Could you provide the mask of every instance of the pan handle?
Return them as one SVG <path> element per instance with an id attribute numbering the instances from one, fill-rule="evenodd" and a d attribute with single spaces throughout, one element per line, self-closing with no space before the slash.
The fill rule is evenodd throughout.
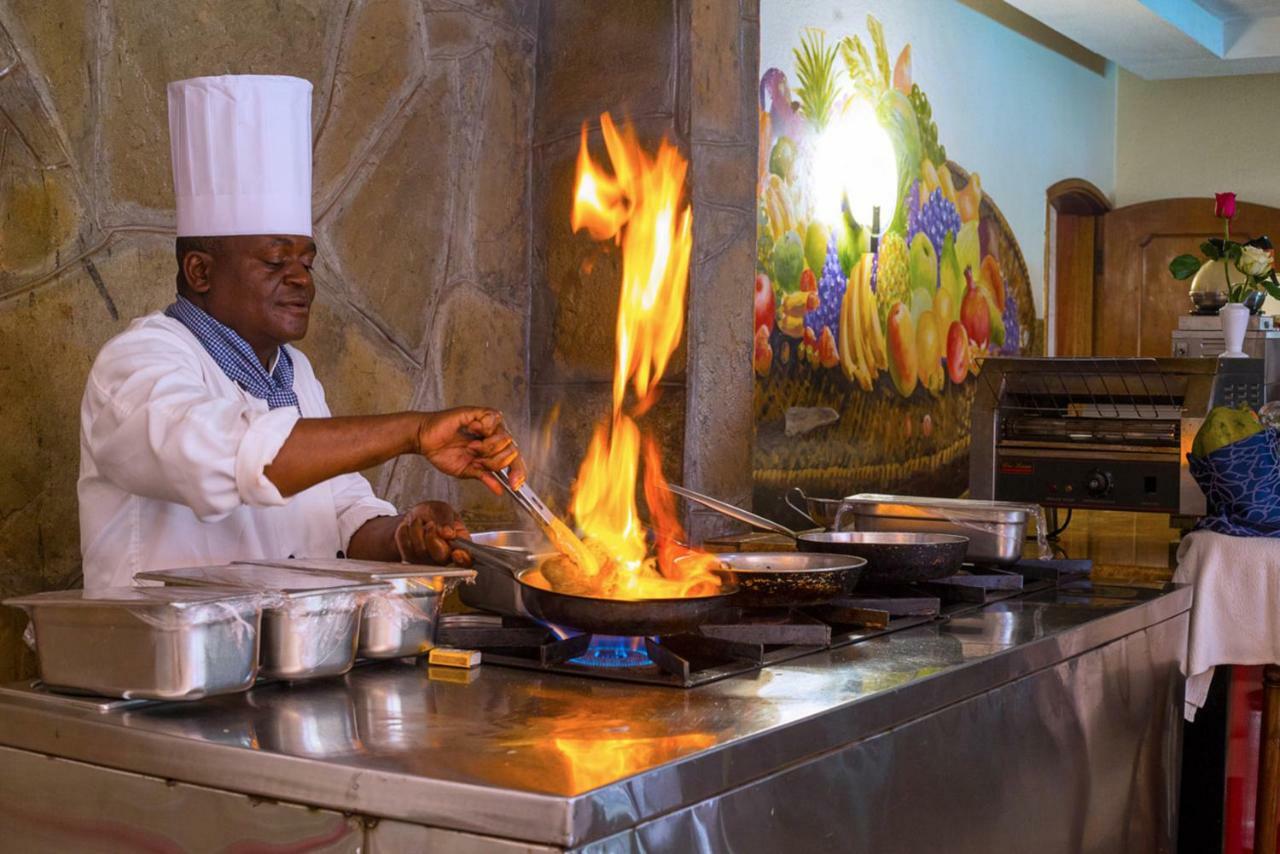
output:
<path id="1" fill-rule="evenodd" d="M 795 540 L 798 536 L 796 532 L 778 523 L 714 498 L 675 484 L 668 484 L 667 488 L 671 492 L 726 516 L 758 529 L 782 535 Z"/>
<path id="2" fill-rule="evenodd" d="M 528 566 L 533 558 L 526 553 L 513 551 L 462 539 L 449 540 L 450 547 L 467 553 L 478 569 L 498 569 L 518 581 L 519 572 Z"/>
<path id="3" fill-rule="evenodd" d="M 792 509 L 804 518 L 809 522 L 819 527 L 823 527 L 821 523 L 810 515 L 807 510 L 807 497 L 802 488 L 795 486 L 788 490 L 784 497 L 785 503 Z M 801 504 L 797 505 L 794 500 L 798 498 Z"/>
<path id="4" fill-rule="evenodd" d="M 836 532 L 844 532 L 845 530 L 842 524 L 846 511 L 852 509 L 847 502 L 842 501 L 838 509 L 833 523 L 832 530 Z"/>

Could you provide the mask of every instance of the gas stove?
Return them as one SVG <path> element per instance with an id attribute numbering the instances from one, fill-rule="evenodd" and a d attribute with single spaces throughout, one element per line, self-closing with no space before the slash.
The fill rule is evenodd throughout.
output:
<path id="1" fill-rule="evenodd" d="M 697 632 L 659 637 L 608 637 L 579 633 L 568 627 L 547 626 L 526 618 L 479 612 L 442 616 L 437 632 L 437 644 L 482 651 L 482 663 L 598 679 L 688 688 L 743 674 L 824 649 L 846 646 L 926 623 L 945 620 L 992 602 L 1051 588 L 1061 575 L 1074 575 L 1089 571 L 1081 562 L 1027 561 L 1005 570 L 969 567 L 956 576 L 929 583 L 861 589 L 856 596 L 806 608 L 741 610 L 727 619 L 699 626 Z"/>

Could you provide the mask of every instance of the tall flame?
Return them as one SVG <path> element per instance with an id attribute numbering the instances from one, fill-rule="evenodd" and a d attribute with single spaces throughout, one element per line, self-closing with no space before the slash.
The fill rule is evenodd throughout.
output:
<path id="1" fill-rule="evenodd" d="M 616 331 L 616 357 L 613 387 L 614 415 L 620 413 L 628 380 L 632 380 L 643 411 L 651 402 L 652 394 L 683 334 L 684 310 L 692 245 L 691 210 L 682 197 L 688 162 L 664 139 L 653 159 L 642 150 L 630 125 L 618 130 L 608 113 L 601 116 L 601 130 L 616 175 L 609 176 L 589 158 L 585 124 L 582 130 L 575 197 L 571 220 L 574 231 L 585 229 L 595 240 L 618 240 L 623 254 L 623 275 Z"/>
<path id="2" fill-rule="evenodd" d="M 575 483 L 572 511 L 590 549 L 605 559 L 583 569 L 589 575 L 612 571 L 610 594 L 618 598 L 694 595 L 719 586 L 719 578 L 711 572 L 717 561 L 678 545 L 684 538 L 661 469 L 661 456 L 654 441 L 645 437 L 635 419 L 656 401 L 658 385 L 683 334 L 685 304 L 692 247 L 692 215 L 683 192 L 688 163 L 665 139 L 651 158 L 641 147 L 632 126 L 617 127 L 607 112 L 601 116 L 601 131 L 613 170 L 611 174 L 589 157 L 586 124 L 582 129 L 571 223 L 574 231 L 586 230 L 596 241 L 614 240 L 622 251 L 622 279 L 616 330 L 616 353 L 611 417 L 597 426 Z M 645 456 L 644 487 L 657 537 L 657 574 L 643 572 L 650 553 L 636 503 L 642 448 Z M 629 383 L 638 399 L 631 412 L 623 411 Z"/>

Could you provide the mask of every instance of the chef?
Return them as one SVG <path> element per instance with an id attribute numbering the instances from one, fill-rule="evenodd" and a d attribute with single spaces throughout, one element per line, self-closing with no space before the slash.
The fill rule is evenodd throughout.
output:
<path id="1" fill-rule="evenodd" d="M 502 489 L 491 473 L 507 466 L 515 482 L 523 481 L 524 465 L 499 412 L 483 407 L 356 417 L 332 417 L 308 357 L 291 345 L 305 336 L 315 291 L 312 270 L 317 252 L 311 221 L 311 84 L 296 77 L 246 75 L 198 78 L 171 83 L 168 88 L 170 139 L 177 214 L 177 297 L 167 309 L 138 319 L 101 349 L 89 375 L 81 407 L 80 528 L 86 588 L 127 585 L 142 570 L 268 558 L 349 558 L 436 563 L 467 561 L 446 542 L 467 532 L 447 503 L 423 502 L 404 513 L 377 497 L 359 472 L 402 454 L 418 454 L 449 476 L 479 479 L 497 493 Z"/>

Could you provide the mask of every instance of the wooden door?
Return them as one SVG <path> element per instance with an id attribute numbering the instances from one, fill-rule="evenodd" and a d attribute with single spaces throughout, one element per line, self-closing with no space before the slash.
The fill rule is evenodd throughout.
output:
<path id="1" fill-rule="evenodd" d="M 1095 275 L 1092 312 L 1092 337 L 1094 355 L 1166 357 L 1171 354 L 1171 336 L 1179 317 L 1189 311 L 1189 281 L 1176 281 L 1168 271 L 1169 261 L 1183 253 L 1199 254 L 1199 244 L 1210 237 L 1223 235 L 1223 221 L 1215 217 L 1213 198 L 1196 197 L 1151 201 L 1113 210 L 1101 216 L 1101 263 Z M 1280 242 L 1280 209 L 1240 202 L 1231 230 L 1232 238 L 1243 242 L 1264 233 Z"/>
<path id="2" fill-rule="evenodd" d="M 1065 179 L 1049 187 L 1047 192 L 1046 231 L 1053 241 L 1053 245 L 1046 244 L 1046 300 L 1049 355 L 1093 356 L 1093 325 L 1095 274 L 1095 260 L 1100 261 L 1099 243 L 1102 215 L 1113 209 L 1105 194 L 1093 184 L 1083 179 Z"/>

